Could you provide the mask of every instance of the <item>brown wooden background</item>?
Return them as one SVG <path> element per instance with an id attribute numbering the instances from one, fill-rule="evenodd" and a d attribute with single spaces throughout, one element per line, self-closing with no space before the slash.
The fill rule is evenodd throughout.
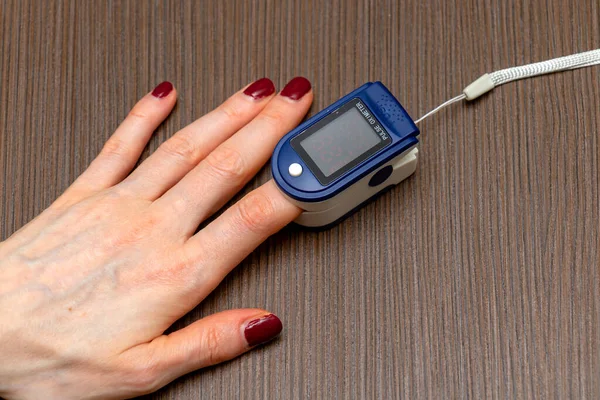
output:
<path id="1" fill-rule="evenodd" d="M 175 327 L 222 309 L 259 306 L 274 311 L 286 326 L 281 339 L 229 363 L 181 378 L 152 397 L 157 399 L 276 398 L 287 399 L 388 398 L 600 398 L 600 67 L 507 84 L 472 104 L 452 107 L 422 124 L 422 158 L 416 175 L 333 229 L 319 233 L 286 229 L 259 248 L 203 303 Z M 597 0 L 557 0 L 249 1 L 34 1 L 0 0 L 0 170 L 0 231 L 2 240 L 41 211 L 81 173 L 135 101 L 162 80 L 171 80 L 181 93 L 176 110 L 154 137 L 146 155 L 177 130 L 209 110 L 247 82 L 268 75 L 281 88 L 291 76 L 306 75 L 315 85 L 315 112 L 367 80 L 383 80 L 415 118 L 455 94 L 484 72 L 600 47 L 600 5 Z M 247 190 L 270 178 L 266 168 Z"/>

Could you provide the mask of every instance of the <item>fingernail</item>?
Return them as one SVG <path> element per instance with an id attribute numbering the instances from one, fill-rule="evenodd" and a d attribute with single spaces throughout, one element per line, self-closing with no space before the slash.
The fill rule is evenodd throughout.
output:
<path id="1" fill-rule="evenodd" d="M 279 318 L 273 314 L 270 314 L 260 318 L 250 321 L 245 328 L 244 333 L 247 342 L 250 347 L 269 341 L 276 337 L 282 330 L 283 326 Z"/>
<path id="2" fill-rule="evenodd" d="M 255 99 L 261 99 L 265 97 L 269 96 L 275 92 L 275 87 L 273 83 L 270 79 L 266 78 L 261 78 L 254 82 L 245 89 L 243 93 Z"/>
<path id="3" fill-rule="evenodd" d="M 159 98 L 163 98 L 169 95 L 169 93 L 173 90 L 173 86 L 170 82 L 166 81 L 161 83 L 153 90 L 151 94 L 155 97 Z"/>
<path id="4" fill-rule="evenodd" d="M 298 100 L 311 90 L 311 86 L 310 82 L 306 78 L 302 77 L 296 77 L 289 81 L 280 94 L 294 100 Z"/>

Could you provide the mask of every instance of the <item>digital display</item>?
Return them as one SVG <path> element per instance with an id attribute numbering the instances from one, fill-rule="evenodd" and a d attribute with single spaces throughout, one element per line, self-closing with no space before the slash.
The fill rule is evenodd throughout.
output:
<path id="1" fill-rule="evenodd" d="M 348 101 L 336 109 L 330 112 L 296 136 L 290 140 L 290 144 L 293 149 L 300 157 L 320 183 L 325 186 L 367 160 L 392 142 L 392 138 L 376 117 L 359 97 Z"/>
<path id="2" fill-rule="evenodd" d="M 300 142 L 300 145 L 321 171 L 325 177 L 329 177 L 336 172 L 379 144 L 383 139 L 378 135 L 356 107 L 352 107 L 336 118 L 330 123 L 321 128 Z"/>

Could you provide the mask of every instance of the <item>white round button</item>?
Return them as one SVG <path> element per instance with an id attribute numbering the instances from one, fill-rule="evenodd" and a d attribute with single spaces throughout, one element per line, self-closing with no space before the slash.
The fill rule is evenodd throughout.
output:
<path id="1" fill-rule="evenodd" d="M 289 167 L 288 171 L 289 173 L 292 177 L 297 177 L 301 175 L 303 171 L 303 169 L 301 165 L 297 163 L 292 163 Z"/>

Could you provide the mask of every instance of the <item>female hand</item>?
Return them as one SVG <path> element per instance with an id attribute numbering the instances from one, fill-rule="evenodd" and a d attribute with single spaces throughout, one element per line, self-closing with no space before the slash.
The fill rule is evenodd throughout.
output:
<path id="1" fill-rule="evenodd" d="M 278 140 L 301 121 L 312 101 L 311 84 L 304 78 L 293 78 L 277 96 L 272 82 L 265 77 L 232 96 L 218 108 L 179 131 L 131 173 L 131 171 L 155 128 L 168 116 L 177 99 L 172 85 L 166 81 L 138 102 L 89 167 L 48 209 L 0 245 L 0 397 L 28 399 L 77 399 L 126 398 L 154 391 L 180 376 L 197 369 L 230 359 L 279 334 L 282 327 L 278 318 L 261 309 L 232 310 L 209 316 L 167 336 L 162 333 L 174 322 L 200 303 L 239 262 L 267 238 L 297 217 L 301 211 L 285 200 L 272 181 L 253 191 L 197 233 L 197 226 L 220 208 L 253 177 L 270 156 Z"/>

